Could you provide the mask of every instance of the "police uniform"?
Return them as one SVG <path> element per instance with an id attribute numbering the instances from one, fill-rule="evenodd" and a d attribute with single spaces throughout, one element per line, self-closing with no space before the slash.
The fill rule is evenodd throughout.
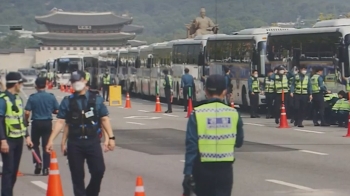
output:
<path id="1" fill-rule="evenodd" d="M 31 117 L 32 123 L 31 134 L 33 143 L 33 147 L 36 153 L 42 161 L 43 165 L 37 163 L 33 156 L 33 163 L 36 164 L 34 174 L 40 174 L 42 168 L 43 175 L 48 175 L 48 170 L 50 162 L 50 154 L 45 151 L 46 146 L 52 130 L 52 114 L 57 113 L 59 105 L 54 95 L 50 93 L 45 92 L 45 88 L 46 80 L 45 78 L 37 78 L 35 82 L 38 92 L 31 95 L 30 96 L 25 107 L 26 114 L 28 111 L 28 118 L 31 111 L 33 116 Z M 41 143 L 43 152 L 42 159 L 41 159 L 39 146 L 40 144 L 40 137 L 41 139 Z"/>
<path id="2" fill-rule="evenodd" d="M 9 147 L 9 152 L 5 153 L 1 151 L 2 160 L 3 164 L 2 168 L 1 191 L 1 196 L 13 196 L 13 189 L 17 178 L 17 174 L 19 167 L 22 154 L 23 146 L 23 138 L 29 136 L 27 130 L 26 126 L 24 122 L 24 117 L 23 102 L 19 95 L 10 93 L 8 89 L 6 91 L 0 94 L 0 134 L 1 144 L 6 140 Z M 6 77 L 6 84 L 21 83 L 22 81 L 21 75 L 17 72 L 10 72 Z"/>
<path id="3" fill-rule="evenodd" d="M 194 91 L 193 86 L 194 88 L 194 81 L 193 76 L 188 73 L 185 73 L 181 78 L 181 88 L 183 89 L 184 109 L 185 113 L 187 111 L 188 103 L 188 98 L 191 98 L 193 101 L 193 95 Z"/>
<path id="4" fill-rule="evenodd" d="M 264 82 L 264 89 L 266 100 L 266 106 L 267 112 L 266 117 L 267 119 L 272 117 L 273 111 L 274 92 L 274 86 L 273 82 L 269 77 L 265 77 Z"/>
<path id="5" fill-rule="evenodd" d="M 312 98 L 313 110 L 313 122 L 315 126 L 328 126 L 330 125 L 326 123 L 324 117 L 324 106 L 325 106 L 324 102 L 324 98 L 323 93 L 327 91 L 326 87 L 324 85 L 323 78 L 318 74 L 314 74 L 311 78 L 312 91 L 312 95 L 313 99 Z M 318 123 L 318 115 L 320 116 L 321 124 Z M 318 68 L 317 71 L 320 71 L 321 69 L 322 68 Z"/>
<path id="6" fill-rule="evenodd" d="M 100 119 L 109 114 L 107 109 L 103 102 L 103 98 L 93 91 L 87 91 L 83 96 L 76 93 L 66 97 L 62 101 L 59 108 L 59 112 L 57 118 L 66 120 L 68 127 L 67 156 L 73 184 L 74 195 L 79 196 L 97 196 L 100 191 L 100 187 L 105 170 L 105 167 L 103 155 L 99 137 Z M 84 182 L 84 163 L 86 159 L 91 177 L 89 185 L 85 189 Z M 78 74 L 72 74 L 71 82 L 78 81 L 83 77 L 85 78 L 85 73 L 78 71 Z"/>
<path id="7" fill-rule="evenodd" d="M 260 90 L 260 82 L 258 78 L 256 77 L 251 76 L 248 80 L 249 97 L 250 101 L 251 117 L 252 118 L 257 118 L 259 117 L 258 113 L 259 101 L 259 95 L 261 91 Z"/>
<path id="8" fill-rule="evenodd" d="M 90 79 L 91 81 L 91 76 L 89 72 L 87 71 L 85 71 L 85 75 L 87 83 L 85 84 L 88 86 L 90 86 L 90 81 L 91 83 Z"/>
<path id="9" fill-rule="evenodd" d="M 339 128 L 340 127 L 347 127 L 348 125 L 348 115 L 350 108 L 349 101 L 343 97 L 347 96 L 346 95 L 344 91 L 340 91 L 338 94 L 342 96 L 342 98 L 338 99 L 332 108 L 332 112 L 335 119 L 337 119 Z"/>
<path id="10" fill-rule="evenodd" d="M 199 196 L 231 196 L 233 181 L 233 169 L 232 165 L 235 159 L 234 155 L 235 147 L 241 147 L 243 143 L 243 123 L 239 114 L 235 109 L 223 103 L 222 98 L 210 98 L 197 106 L 189 118 L 187 126 L 186 137 L 186 148 L 184 173 L 185 177 L 183 183 L 184 191 L 187 195 L 190 187 L 192 176 L 195 184 L 194 192 Z M 224 76 L 218 75 L 210 75 L 206 82 L 206 89 L 212 91 L 221 92 L 226 89 Z"/>
<path id="11" fill-rule="evenodd" d="M 171 95 L 172 85 L 173 81 L 172 83 L 172 77 L 168 74 L 168 70 L 165 70 L 163 71 L 165 75 L 164 78 L 164 80 L 163 84 L 165 96 L 168 107 L 168 110 L 164 113 L 172 113 Z"/>
<path id="12" fill-rule="evenodd" d="M 107 71 L 104 76 L 103 74 L 102 80 L 103 84 L 103 98 L 105 101 L 109 101 L 109 88 L 111 81 L 111 77 L 109 73 Z"/>
<path id="13" fill-rule="evenodd" d="M 302 123 L 305 117 L 306 117 L 308 101 L 311 94 L 311 83 L 310 78 L 309 76 L 305 74 L 299 73 L 293 77 L 293 81 L 292 82 L 290 91 L 293 93 L 293 97 L 292 97 L 294 102 L 293 106 L 294 110 L 294 116 L 291 117 L 294 119 L 294 125 L 300 127 L 304 127 Z"/>

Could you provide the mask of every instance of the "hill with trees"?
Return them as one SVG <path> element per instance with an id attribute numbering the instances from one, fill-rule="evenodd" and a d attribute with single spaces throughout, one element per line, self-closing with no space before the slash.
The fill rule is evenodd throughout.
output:
<path id="1" fill-rule="evenodd" d="M 330 1 L 326 0 L 291 0 L 287 1 L 273 0 L 213 0 L 141 0 L 98 0 L 29 0 L 4 0 L 0 2 L 0 24 L 22 24 L 26 30 L 39 31 L 44 31 L 43 27 L 36 24 L 33 18 L 37 15 L 46 15 L 54 7 L 68 11 L 93 11 L 97 12 L 106 11 L 112 11 L 118 14 L 130 13 L 134 20 L 133 24 L 136 24 L 145 26 L 144 33 L 136 38 L 150 42 L 149 43 L 185 37 L 186 34 L 184 25 L 190 22 L 193 18 L 197 16 L 201 7 L 206 7 L 207 15 L 219 24 L 220 29 L 219 33 L 229 33 L 245 28 L 265 26 L 275 22 L 295 22 L 299 15 L 303 19 L 316 20 L 320 13 L 330 13 L 336 15 L 348 13 L 350 10 L 350 5 L 347 0 L 334 0 Z M 0 32 L 6 29 L 0 28 Z"/>

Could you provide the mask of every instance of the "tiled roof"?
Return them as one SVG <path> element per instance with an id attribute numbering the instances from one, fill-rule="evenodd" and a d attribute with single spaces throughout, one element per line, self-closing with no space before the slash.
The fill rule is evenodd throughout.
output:
<path id="1" fill-rule="evenodd" d="M 144 45 L 147 45 L 147 42 L 146 41 L 134 40 L 129 40 L 126 42 L 132 46 L 130 47 L 136 47 Z"/>
<path id="2" fill-rule="evenodd" d="M 33 36 L 34 38 L 42 40 L 73 40 L 71 41 L 77 40 L 81 41 L 85 40 L 92 41 L 96 41 L 101 40 L 99 41 L 112 40 L 128 40 L 133 39 L 137 36 L 135 34 L 125 33 L 114 33 L 94 34 L 85 34 L 65 33 L 50 33 L 46 32 L 44 33 L 34 33 Z"/>
<path id="3" fill-rule="evenodd" d="M 118 16 L 113 13 L 114 12 L 92 13 L 82 13 L 68 12 L 57 11 L 45 16 L 36 16 L 35 19 L 37 23 L 42 24 L 62 25 L 77 26 L 103 26 L 118 25 L 122 25 L 131 24 L 133 20 L 131 17 Z"/>
<path id="4" fill-rule="evenodd" d="M 133 25 L 127 25 L 123 27 L 121 31 L 121 32 L 132 33 L 142 33 L 144 28 L 143 26 Z"/>

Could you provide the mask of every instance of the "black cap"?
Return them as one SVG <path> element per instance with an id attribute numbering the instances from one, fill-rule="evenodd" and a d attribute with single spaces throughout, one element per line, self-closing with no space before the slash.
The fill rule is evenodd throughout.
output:
<path id="1" fill-rule="evenodd" d="M 18 72 L 9 72 L 6 76 L 6 82 L 7 84 L 11 84 L 12 82 L 12 84 L 24 82 L 23 81 L 21 74 Z"/>
<path id="2" fill-rule="evenodd" d="M 206 90 L 210 92 L 219 93 L 220 93 L 226 89 L 226 85 L 225 76 L 216 74 L 209 76 L 206 81 Z"/>
<path id="3" fill-rule="evenodd" d="M 39 88 L 45 88 L 46 84 L 46 78 L 42 77 L 40 77 L 35 80 L 35 85 Z"/>
<path id="4" fill-rule="evenodd" d="M 71 82 L 75 82 L 80 81 L 83 77 L 85 80 L 85 72 L 81 71 L 76 71 L 72 72 L 70 80 Z"/>

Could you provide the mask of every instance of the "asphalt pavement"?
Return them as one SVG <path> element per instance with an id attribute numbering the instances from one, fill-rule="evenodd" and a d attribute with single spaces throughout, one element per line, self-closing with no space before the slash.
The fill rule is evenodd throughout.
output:
<path id="1" fill-rule="evenodd" d="M 350 138 L 341 137 L 347 133 L 345 128 L 331 127 L 314 127 L 311 121 L 305 121 L 305 128 L 292 127 L 287 129 L 278 129 L 273 119 L 258 118 L 260 119 L 252 119 L 243 111 L 242 116 L 244 124 L 245 142 L 242 148 L 237 150 L 234 166 L 234 185 L 232 195 L 237 196 L 344 196 L 350 195 L 350 158 L 349 154 Z M 131 97 L 131 109 L 126 109 L 122 106 L 109 107 L 111 121 L 116 138 L 117 148 L 112 152 L 105 153 L 106 170 L 101 190 L 101 196 L 110 196 L 115 195 L 126 196 L 134 194 L 136 176 L 142 176 L 144 183 L 146 195 L 155 196 L 174 196 L 183 194 L 181 185 L 183 178 L 185 133 L 187 120 L 186 115 L 181 106 L 173 106 L 173 114 L 154 113 L 155 106 L 154 102 Z M 30 152 L 25 149 L 22 158 L 20 170 L 25 175 L 18 178 L 15 188 L 15 195 L 38 196 L 44 196 L 48 178 L 34 175 L 32 161 Z M 65 196 L 73 196 L 70 172 L 65 158 L 60 151 L 60 135 L 55 142 L 55 149 L 58 153 L 59 167 Z M 69 94 L 53 90 L 48 90 L 55 95 L 59 102 Z M 25 89 L 21 96 L 25 99 L 36 90 L 33 89 Z M 90 177 L 86 168 L 86 184 Z M 166 106 L 162 103 L 162 110 L 166 111 Z"/>

